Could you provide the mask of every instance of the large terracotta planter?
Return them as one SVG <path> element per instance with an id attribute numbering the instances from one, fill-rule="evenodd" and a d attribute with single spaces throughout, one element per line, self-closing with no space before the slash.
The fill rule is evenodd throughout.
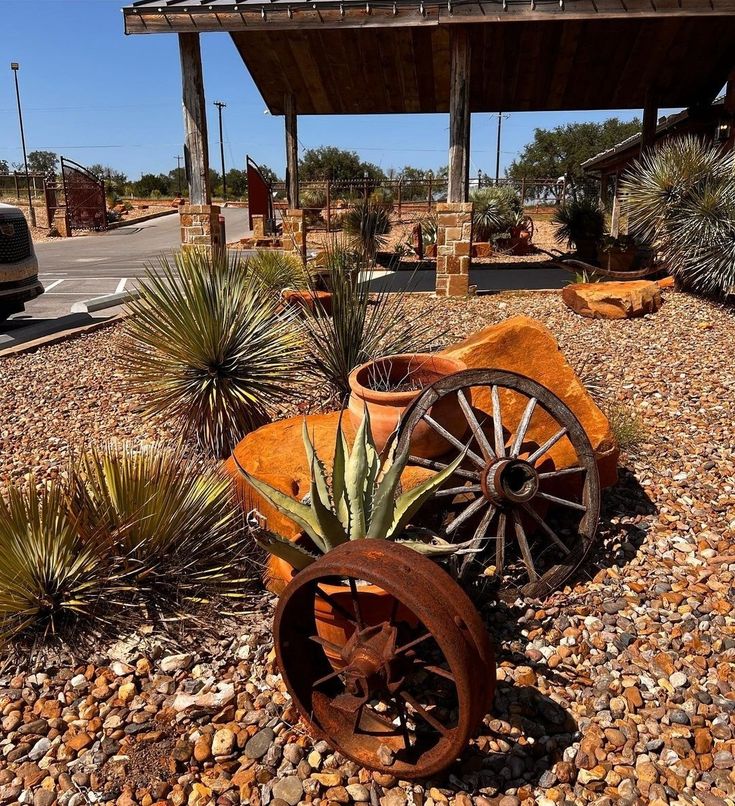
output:
<path id="1" fill-rule="evenodd" d="M 354 631 L 354 625 L 336 610 L 340 608 L 349 613 L 353 612 L 353 607 L 351 591 L 347 585 L 321 584 L 320 587 L 336 606 L 321 598 L 315 599 L 315 622 L 318 636 L 338 646 L 344 646 Z M 416 617 L 401 604 L 393 611 L 395 602 L 394 597 L 375 585 L 364 585 L 358 589 L 360 613 L 366 624 L 376 624 L 393 618 L 415 627 L 418 623 Z M 274 556 L 270 556 L 267 569 L 267 588 L 280 596 L 297 572 L 286 561 Z M 323 651 L 334 668 L 342 668 L 343 662 L 339 655 L 325 646 Z"/>
<path id="2" fill-rule="evenodd" d="M 466 369 L 466 365 L 460 360 L 435 354 L 417 353 L 389 356 L 366 363 L 354 369 L 349 378 L 351 393 L 348 406 L 350 418 L 355 427 L 360 427 L 366 407 L 369 414 L 373 439 L 379 452 L 384 449 L 406 409 L 420 394 L 423 388 L 447 376 Z M 447 451 L 449 446 L 446 440 L 425 422 L 421 422 L 413 432 L 410 454 L 428 459 L 438 457 Z M 455 396 L 448 396 L 430 410 L 431 417 L 452 435 L 460 439 L 469 427 Z M 370 388 L 372 377 L 388 378 L 392 383 L 415 381 L 421 384 L 421 388 L 404 391 L 380 391 Z"/>

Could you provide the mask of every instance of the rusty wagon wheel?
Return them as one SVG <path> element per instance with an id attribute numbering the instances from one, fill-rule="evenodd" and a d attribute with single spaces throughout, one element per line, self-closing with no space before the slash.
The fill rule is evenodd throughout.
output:
<path id="1" fill-rule="evenodd" d="M 430 524 L 446 539 L 466 544 L 451 566 L 461 579 L 481 575 L 489 582 L 495 582 L 501 599 L 511 600 L 520 595 L 540 599 L 562 586 L 587 556 L 595 541 L 600 505 L 599 475 L 590 441 L 579 421 L 562 401 L 542 385 L 518 373 L 488 369 L 473 369 L 451 375 L 426 388 L 404 415 L 398 429 L 398 452 L 410 448 L 411 434 L 420 421 L 427 423 L 447 440 L 447 453 L 435 461 L 412 456 L 409 462 L 438 472 L 463 452 L 466 459 L 450 480 L 434 494 L 438 522 Z M 430 408 L 448 395 L 456 396 L 457 412 L 468 422 L 464 441 L 456 438 L 430 416 Z"/>
<path id="2" fill-rule="evenodd" d="M 407 548 L 388 541 L 365 539 L 341 545 L 296 575 L 281 596 L 273 623 L 277 660 L 290 695 L 313 731 L 360 765 L 407 779 L 429 777 L 446 768 L 459 757 L 490 707 L 495 685 L 495 662 L 487 632 L 470 600 L 453 579 L 433 562 Z"/>
<path id="3" fill-rule="evenodd" d="M 529 215 L 524 215 L 520 223 L 520 229 L 521 229 L 529 233 L 529 242 L 533 241 L 533 237 L 535 233 L 535 227 L 533 219 Z"/>

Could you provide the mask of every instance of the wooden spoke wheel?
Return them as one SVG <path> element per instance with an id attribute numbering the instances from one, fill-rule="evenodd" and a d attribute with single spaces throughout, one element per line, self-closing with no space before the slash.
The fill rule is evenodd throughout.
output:
<path id="1" fill-rule="evenodd" d="M 535 226 L 532 218 L 528 215 L 524 215 L 520 223 L 520 229 L 525 231 L 529 233 L 529 241 L 532 241 L 535 231 Z"/>
<path id="2" fill-rule="evenodd" d="M 274 621 L 274 636 L 277 659 L 288 691 L 313 731 L 360 765 L 407 779 L 430 777 L 455 762 L 478 727 L 490 706 L 495 686 L 495 663 L 487 632 L 471 602 L 454 580 L 433 562 L 407 548 L 387 541 L 365 539 L 341 545 L 295 576 L 280 598 Z"/>
<path id="3" fill-rule="evenodd" d="M 411 435 L 420 422 L 427 423 L 447 440 L 447 453 L 435 461 L 412 456 L 409 463 L 440 471 L 462 453 L 466 458 L 452 478 L 435 493 L 429 526 L 447 539 L 464 545 L 451 566 L 461 579 L 481 575 L 498 586 L 500 598 L 511 600 L 520 595 L 541 599 L 564 584 L 588 554 L 594 542 L 599 518 L 600 481 L 592 448 L 585 431 L 570 409 L 545 387 L 519 374 L 498 370 L 476 369 L 453 374 L 425 389 L 404 415 L 398 429 L 398 451 L 410 449 Z M 452 435 L 431 417 L 430 409 L 448 395 L 456 396 L 458 406 L 467 422 L 466 437 L 461 440 Z"/>

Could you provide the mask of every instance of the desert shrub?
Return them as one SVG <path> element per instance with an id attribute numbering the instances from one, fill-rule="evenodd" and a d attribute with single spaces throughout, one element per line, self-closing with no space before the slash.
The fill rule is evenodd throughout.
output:
<path id="1" fill-rule="evenodd" d="M 104 542 L 95 540 L 85 541 L 66 505 L 66 493 L 59 481 L 53 481 L 39 492 L 32 484 L 9 487 L 5 501 L 0 496 L 0 642 L 14 641 L 32 644 L 71 636 L 83 625 L 98 622 L 109 622 L 122 607 L 124 583 Z"/>
<path id="2" fill-rule="evenodd" d="M 631 452 L 644 441 L 646 434 L 646 426 L 644 421 L 632 406 L 614 403 L 605 407 L 605 413 L 607 417 L 616 443 L 621 450 Z"/>
<path id="3" fill-rule="evenodd" d="M 390 292 L 385 287 L 371 290 L 369 282 L 358 282 L 357 276 L 362 264 L 362 256 L 343 245 L 336 245 L 327 250 L 327 262 L 332 292 L 330 312 L 326 312 L 317 304 L 314 311 L 308 311 L 304 321 L 308 370 L 322 379 L 341 401 L 349 395 L 349 373 L 364 362 L 383 355 L 426 351 L 441 334 L 436 334 L 433 323 L 418 321 L 407 310 L 407 294 L 411 290 Z"/>
<path id="4" fill-rule="evenodd" d="M 361 251 L 368 259 L 372 259 L 380 248 L 384 246 L 387 241 L 387 236 L 391 229 L 390 210 L 382 205 L 377 205 L 368 200 L 358 200 L 354 206 L 350 208 L 343 218 L 342 225 L 353 245 Z"/>
<path id="5" fill-rule="evenodd" d="M 286 289 L 305 290 L 308 286 L 308 274 L 301 259 L 292 253 L 272 250 L 260 250 L 246 259 L 245 266 L 250 275 L 266 289 L 271 292 L 279 293 Z"/>
<path id="6" fill-rule="evenodd" d="M 717 298 L 725 298 L 735 286 L 735 154 L 731 151 L 723 151 L 719 145 L 706 143 L 692 136 L 669 139 L 643 155 L 622 178 L 621 189 L 624 209 L 628 214 L 630 229 L 655 247 L 661 257 L 682 288 Z"/>
<path id="7" fill-rule="evenodd" d="M 244 543 L 242 539 L 243 517 L 235 498 L 231 481 L 213 468 L 203 468 L 186 454 L 181 446 L 168 448 L 158 443 L 134 452 L 128 445 L 111 445 L 81 453 L 70 472 L 70 506 L 79 529 L 89 545 L 104 543 L 115 557 L 135 599 L 146 607 L 151 615 L 169 618 L 217 596 L 237 596 L 243 593 Z"/>
<path id="8" fill-rule="evenodd" d="M 142 395 L 147 415 L 162 414 L 177 424 L 182 437 L 195 440 L 211 456 L 226 457 L 245 434 L 268 420 L 268 410 L 289 397 L 298 372 L 300 339 L 291 312 L 277 313 L 275 299 L 260 285 L 251 281 L 239 255 L 218 250 L 189 250 L 176 255 L 174 267 L 164 257 L 157 271 L 149 270 L 140 283 L 140 297 L 127 305 L 131 315 L 124 323 L 129 342 L 119 358 L 129 373 L 131 389 Z"/>
<path id="9" fill-rule="evenodd" d="M 159 189 L 155 188 L 151 191 L 149 198 L 154 199 L 158 199 L 162 198 L 162 193 Z"/>
<path id="10" fill-rule="evenodd" d="M 568 202 L 553 213 L 552 221 L 555 229 L 554 236 L 557 243 L 571 245 L 579 247 L 586 243 L 597 243 L 603 237 L 605 226 L 604 213 L 597 199 L 582 197 Z"/>
<path id="11" fill-rule="evenodd" d="M 327 203 L 326 191 L 316 188 L 310 188 L 301 192 L 299 202 L 304 211 L 304 218 L 307 226 L 315 226 L 322 223 L 321 213 Z"/>
<path id="12" fill-rule="evenodd" d="M 432 213 L 427 215 L 420 221 L 422 238 L 424 245 L 436 244 L 437 239 L 437 231 L 438 225 L 436 213 Z"/>
<path id="13" fill-rule="evenodd" d="M 481 188 L 472 192 L 471 197 L 474 206 L 473 213 L 473 239 L 477 241 L 491 241 L 500 237 L 509 237 L 510 229 L 517 224 L 523 208 L 519 194 L 513 188 L 505 186 L 490 186 Z"/>
<path id="14" fill-rule="evenodd" d="M 394 200 L 392 192 L 386 188 L 381 187 L 377 187 L 369 194 L 369 202 L 374 206 L 381 206 L 385 208 L 390 212 L 393 210 Z"/>

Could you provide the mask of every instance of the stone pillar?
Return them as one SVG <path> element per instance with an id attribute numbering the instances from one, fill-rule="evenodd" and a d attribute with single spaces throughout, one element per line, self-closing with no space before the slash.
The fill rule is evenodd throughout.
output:
<path id="1" fill-rule="evenodd" d="M 182 248 L 194 246 L 218 247 L 224 245 L 220 243 L 220 236 L 219 221 L 220 207 L 215 205 L 183 205 L 179 207 L 180 214 L 181 238 Z"/>
<path id="2" fill-rule="evenodd" d="M 469 273 L 471 262 L 472 234 L 472 221 L 473 203 L 437 203 L 437 251 L 436 292 L 437 296 L 460 296 L 467 295 L 469 291 Z"/>
<path id="3" fill-rule="evenodd" d="M 52 224 L 55 228 L 61 237 L 70 237 L 71 234 L 69 228 L 69 224 L 66 212 L 66 208 L 55 208 Z"/>
<path id="4" fill-rule="evenodd" d="M 265 229 L 264 216 L 261 214 L 254 214 L 252 217 L 252 228 L 253 226 L 252 235 L 253 239 L 258 240 L 265 238 Z"/>
<path id="5" fill-rule="evenodd" d="M 290 208 L 283 213 L 283 239 L 282 237 L 284 251 L 296 253 L 306 262 L 306 227 L 304 219 L 304 212 L 302 209 Z"/>

